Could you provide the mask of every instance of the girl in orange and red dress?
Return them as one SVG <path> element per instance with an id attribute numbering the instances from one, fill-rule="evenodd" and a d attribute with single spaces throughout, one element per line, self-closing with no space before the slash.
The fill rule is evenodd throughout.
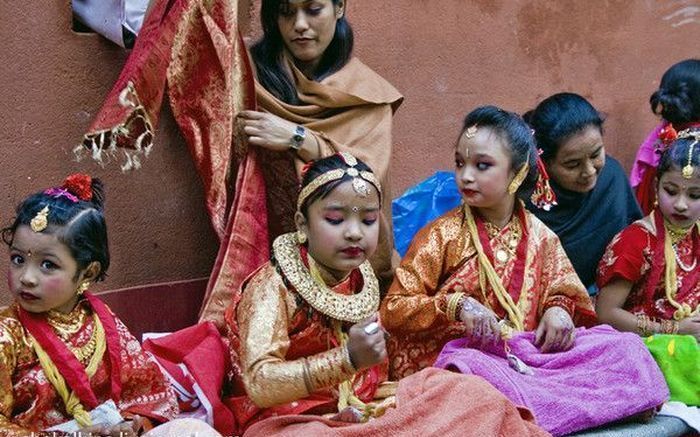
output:
<path id="1" fill-rule="evenodd" d="M 523 205 L 517 197 L 518 191 L 534 188 L 533 204 L 547 206 L 554 201 L 530 128 L 519 115 L 491 106 L 477 108 L 467 116 L 455 150 L 455 177 L 463 199 L 463 204 L 432 222 L 417 234 L 395 275 L 395 280 L 382 304 L 381 318 L 390 335 L 389 351 L 392 376 L 401 378 L 431 366 L 483 377 L 516 404 L 532 411 L 539 426 L 555 435 L 564 435 L 631 416 L 655 407 L 666 399 L 667 394 L 662 376 L 647 349 L 637 336 L 620 333 L 607 326 L 584 329 L 595 321 L 592 303 L 556 235 Z M 598 372 L 595 381 L 590 379 L 591 371 Z M 630 379 L 640 379 L 633 385 L 628 384 Z"/>
<path id="2" fill-rule="evenodd" d="M 57 435 L 81 431 L 85 435 L 139 435 L 156 425 L 174 419 L 178 413 L 177 401 L 165 377 L 124 325 L 101 300 L 88 291 L 91 283 L 104 279 L 110 264 L 106 225 L 103 210 L 104 191 L 101 182 L 86 175 L 72 175 L 59 187 L 54 187 L 30 196 L 19 205 L 15 221 L 1 232 L 9 248 L 8 287 L 16 302 L 0 313 L 0 435 L 14 436 L 35 435 L 43 431 L 55 431 Z M 113 416 L 107 423 L 93 423 L 92 410 L 99 407 Z"/>

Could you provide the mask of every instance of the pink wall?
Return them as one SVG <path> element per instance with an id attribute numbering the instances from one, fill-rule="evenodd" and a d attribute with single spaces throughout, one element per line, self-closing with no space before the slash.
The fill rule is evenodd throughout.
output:
<path id="1" fill-rule="evenodd" d="M 610 154 L 617 156 L 629 170 L 636 147 L 655 122 L 647 102 L 665 68 L 679 60 L 699 55 L 697 43 L 700 27 L 700 2 L 675 0 L 609 0 L 605 1 L 489 0 L 400 0 L 377 2 L 349 0 L 348 15 L 356 33 L 356 54 L 395 85 L 407 98 L 395 117 L 394 195 L 438 169 L 449 169 L 452 165 L 452 146 L 464 115 L 475 106 L 490 103 L 521 112 L 534 106 L 542 97 L 565 90 L 581 93 L 608 115 L 606 142 Z M 163 116 L 155 148 L 142 170 L 123 175 L 115 164 L 102 168 L 90 162 L 74 163 L 71 150 L 78 141 L 117 76 L 127 54 L 123 50 L 95 35 L 77 35 L 70 31 L 69 2 L 0 2 L 0 84 L 0 145 L 3 149 L 0 164 L 0 224 L 10 223 L 15 205 L 28 193 L 61 181 L 67 173 L 82 170 L 103 178 L 108 188 L 107 217 L 109 221 L 113 266 L 102 289 L 207 276 L 216 253 L 216 242 L 204 211 L 200 183 L 170 116 Z M 243 1 L 240 14 L 247 35 L 257 36 L 257 2 Z M 6 293 L 0 296 L 0 304 L 10 300 Z"/>

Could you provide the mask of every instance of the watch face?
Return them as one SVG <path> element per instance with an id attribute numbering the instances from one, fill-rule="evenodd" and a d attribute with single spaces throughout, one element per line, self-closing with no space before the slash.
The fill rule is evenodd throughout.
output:
<path id="1" fill-rule="evenodd" d="M 301 126 L 297 126 L 293 135 L 292 134 L 291 142 L 290 146 L 295 149 L 297 149 L 297 150 L 301 148 L 305 139 L 305 129 Z"/>

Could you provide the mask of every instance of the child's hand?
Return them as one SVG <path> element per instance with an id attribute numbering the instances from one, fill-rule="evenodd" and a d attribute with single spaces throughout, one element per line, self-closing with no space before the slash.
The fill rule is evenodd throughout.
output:
<path id="1" fill-rule="evenodd" d="M 569 314 L 563 309 L 559 307 L 550 307 L 545 312 L 536 331 L 535 340 L 535 345 L 540 346 L 541 352 L 557 352 L 570 349 L 573 346 L 575 338 L 575 330 L 573 322 Z"/>
<path id="2" fill-rule="evenodd" d="M 73 434 L 77 437 L 85 437 L 89 436 L 94 437 L 133 437 L 138 436 L 143 427 L 143 423 L 140 416 L 135 416 L 130 419 L 132 420 L 125 421 L 115 425 L 97 425 L 84 428 Z"/>
<path id="3" fill-rule="evenodd" d="M 679 322 L 679 329 L 677 333 L 687 335 L 693 335 L 700 343 L 700 314 L 687 318 Z"/>
<path id="4" fill-rule="evenodd" d="M 459 316 L 459 319 L 464 323 L 466 330 L 466 334 L 480 340 L 482 344 L 491 342 L 496 343 L 500 337 L 500 328 L 495 314 L 489 309 L 471 297 L 467 297 L 463 302 Z"/>
<path id="5" fill-rule="evenodd" d="M 349 337 L 347 347 L 353 364 L 357 370 L 366 368 L 382 362 L 387 359 L 387 355 L 385 341 L 385 331 L 378 325 L 377 318 L 376 314 L 352 326 L 348 333 Z"/>

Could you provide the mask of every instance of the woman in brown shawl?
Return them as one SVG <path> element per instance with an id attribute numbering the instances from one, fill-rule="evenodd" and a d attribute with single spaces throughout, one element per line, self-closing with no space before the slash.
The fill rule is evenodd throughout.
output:
<path id="1" fill-rule="evenodd" d="M 261 18 L 264 35 L 251 49 L 252 64 L 238 34 L 236 1 L 159 0 L 154 4 L 124 70 L 78 153 L 88 149 L 99 159 L 103 150 L 120 146 L 129 152 L 125 168 L 140 166 L 139 154 L 148 151 L 166 83 L 173 113 L 188 144 L 205 187 L 208 212 L 221 244 L 200 317 L 222 326 L 223 312 L 245 277 L 269 259 L 269 245 L 276 236 L 294 229 L 293 218 L 299 171 L 304 162 L 342 151 L 350 152 L 370 165 L 389 194 L 388 170 L 391 152 L 391 116 L 401 103 L 402 97 L 390 84 L 351 55 L 353 36 L 345 17 L 346 3 L 342 0 L 262 0 Z M 371 263 L 381 279 L 391 276 L 392 248 L 390 202 L 386 202 L 380 233 L 380 245 Z"/>

